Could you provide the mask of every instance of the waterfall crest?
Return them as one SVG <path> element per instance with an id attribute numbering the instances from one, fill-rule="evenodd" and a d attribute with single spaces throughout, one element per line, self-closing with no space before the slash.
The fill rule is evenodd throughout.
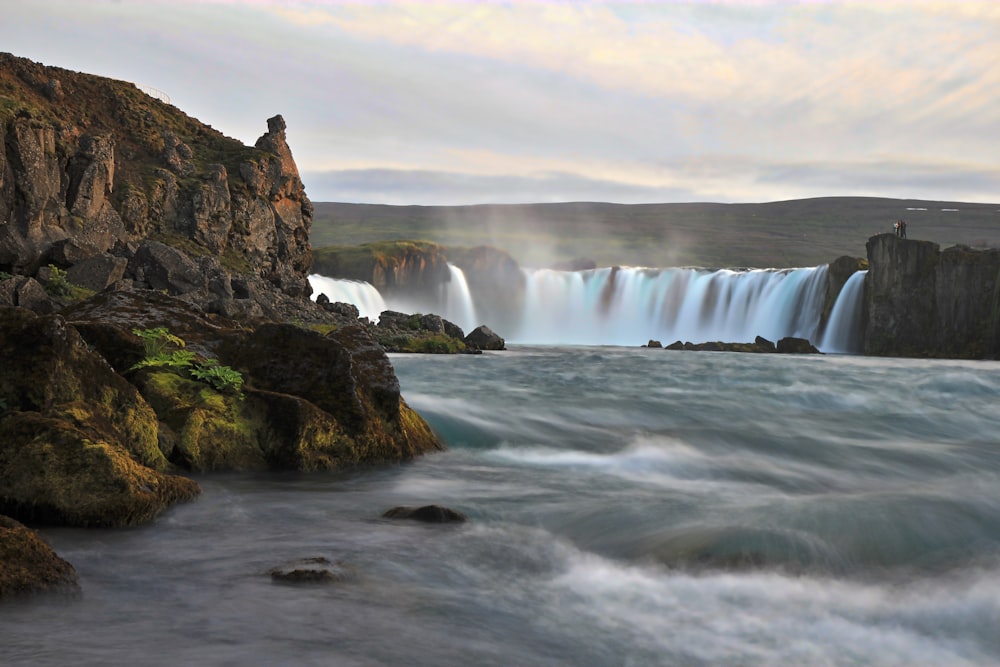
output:
<path id="1" fill-rule="evenodd" d="M 525 308 L 512 342 L 543 343 L 634 345 L 648 340 L 704 342 L 708 341 L 751 342 L 759 335 L 774 340 L 787 336 L 815 339 L 821 315 L 827 266 L 779 270 L 711 270 L 687 268 L 655 269 L 623 267 L 577 272 L 542 270 L 526 272 Z"/>
<path id="2" fill-rule="evenodd" d="M 310 276 L 315 292 L 325 292 L 331 300 L 352 301 L 373 320 L 372 308 L 387 308 L 409 312 L 434 312 L 468 330 L 485 323 L 514 343 L 634 346 L 655 338 L 665 344 L 678 340 L 696 343 L 711 341 L 751 342 L 759 335 L 774 341 L 789 336 L 807 338 L 824 351 L 855 353 L 860 351 L 860 313 L 864 279 L 862 271 L 853 275 L 839 296 L 821 341 L 820 326 L 827 282 L 827 266 L 786 269 L 731 270 L 727 269 L 614 267 L 584 271 L 524 270 L 523 306 L 504 321 L 478 322 L 473 293 L 461 269 L 449 264 L 450 280 L 418 304 L 392 298 L 384 300 L 370 284 Z"/>

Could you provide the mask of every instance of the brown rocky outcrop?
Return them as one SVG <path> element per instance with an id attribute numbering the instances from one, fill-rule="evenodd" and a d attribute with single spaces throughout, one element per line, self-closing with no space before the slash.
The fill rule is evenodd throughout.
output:
<path id="1" fill-rule="evenodd" d="M 17 596 L 53 590 L 73 590 L 77 588 L 77 575 L 73 566 L 55 554 L 51 547 L 34 532 L 20 523 L 6 516 L 0 515 L 0 601 Z"/>
<path id="2" fill-rule="evenodd" d="M 270 307 L 273 294 L 297 298 L 310 295 L 307 278 L 311 263 L 309 240 L 312 212 L 285 136 L 285 122 L 280 115 L 267 120 L 268 129 L 252 147 L 245 146 L 124 82 L 48 67 L 8 54 L 0 54 L 0 76 L 7 104 L 0 112 L 0 270 L 30 276 L 51 261 L 97 290 L 125 276 L 139 287 L 163 288 L 176 295 L 184 294 L 207 309 L 232 315 L 277 315 Z M 216 282 L 248 281 L 256 285 L 242 297 L 255 302 L 256 307 L 239 304 L 219 289 L 205 289 L 204 279 L 158 280 L 155 270 L 148 273 L 150 240 L 167 245 L 193 262 L 204 256 L 215 258 Z M 76 270 L 74 266 L 98 256 L 103 263 Z M 147 254 L 133 263 L 137 248 Z"/>
<path id="3" fill-rule="evenodd" d="M 1000 350 L 1000 250 L 975 250 L 961 245 L 942 250 L 932 242 L 897 238 L 894 234 L 882 234 L 869 239 L 867 246 L 869 270 L 866 280 L 866 298 L 864 336 L 864 354 L 887 356 L 968 358 L 996 358 Z"/>

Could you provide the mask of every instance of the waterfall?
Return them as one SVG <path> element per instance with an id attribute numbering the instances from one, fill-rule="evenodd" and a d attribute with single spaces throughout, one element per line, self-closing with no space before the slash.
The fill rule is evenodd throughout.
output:
<path id="1" fill-rule="evenodd" d="M 696 343 L 709 341 L 751 342 L 759 335 L 773 341 L 789 336 L 807 338 L 823 351 L 860 353 L 860 318 L 864 272 L 851 276 L 838 298 L 821 342 L 819 332 L 827 281 L 827 265 L 792 269 L 716 270 L 692 268 L 657 269 L 626 267 L 605 268 L 586 271 L 524 270 L 523 306 L 502 321 L 478 321 L 472 293 L 462 270 L 449 264 L 450 279 L 418 301 L 397 296 L 382 298 L 370 284 L 310 276 L 315 293 L 323 292 L 333 301 L 345 301 L 356 304 L 363 315 L 375 320 L 385 308 L 411 313 L 436 313 L 468 330 L 485 323 L 513 343 L 634 346 L 655 338 L 665 344 L 678 340 Z"/>
<path id="2" fill-rule="evenodd" d="M 858 271 L 851 275 L 839 294 L 832 310 L 820 348 L 823 352 L 857 354 L 862 353 L 861 328 L 864 282 L 868 271 Z"/>
<path id="3" fill-rule="evenodd" d="M 471 292 L 463 271 L 458 267 L 449 263 L 450 281 L 441 286 L 443 293 L 443 312 L 437 313 L 446 319 L 461 327 L 467 334 L 481 324 L 477 320 Z"/>
<path id="4" fill-rule="evenodd" d="M 375 287 L 366 282 L 330 278 L 316 274 L 310 275 L 308 279 L 313 289 L 313 300 L 322 292 L 332 301 L 350 303 L 358 307 L 361 316 L 377 322 L 381 313 L 386 310 L 394 310 L 407 313 L 434 313 L 456 324 L 467 332 L 482 324 L 477 321 L 470 289 L 461 268 L 448 264 L 450 280 L 441 284 L 431 298 L 415 298 L 411 296 L 391 296 L 384 298 Z"/>
<path id="5" fill-rule="evenodd" d="M 319 294 L 325 294 L 331 302 L 338 302 L 351 303 L 358 307 L 360 316 L 369 318 L 372 322 L 377 322 L 381 313 L 388 308 L 380 293 L 370 283 L 350 280 L 329 278 L 316 274 L 308 276 L 309 283 L 313 289 L 313 301 L 317 298 Z"/>
<path id="6" fill-rule="evenodd" d="M 546 270 L 526 271 L 525 310 L 511 337 L 512 342 L 539 343 L 635 345 L 651 338 L 667 343 L 675 340 L 698 341 L 752 342 L 758 334 L 774 341 L 789 335 L 815 340 L 821 315 L 827 266 L 780 270 L 735 270 L 614 268 L 577 272 Z"/>

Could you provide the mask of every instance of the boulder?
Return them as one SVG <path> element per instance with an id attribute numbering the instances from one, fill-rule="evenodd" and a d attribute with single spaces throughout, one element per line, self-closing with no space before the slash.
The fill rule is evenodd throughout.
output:
<path id="1" fill-rule="evenodd" d="M 650 339 L 647 344 L 642 347 L 661 349 L 663 346 L 661 341 Z"/>
<path id="2" fill-rule="evenodd" d="M 0 358 L 5 360 L 0 366 L 0 398 L 10 410 L 29 411 L 64 419 L 85 430 L 93 430 L 96 437 L 106 439 L 123 448 L 141 464 L 157 469 L 166 468 L 166 460 L 156 444 L 156 415 L 131 384 L 115 372 L 99 354 L 90 350 L 75 328 L 59 315 L 40 316 L 21 308 L 0 308 Z"/>
<path id="3" fill-rule="evenodd" d="M 33 278 L 22 276 L 16 276 L 0 281 L 0 306 L 18 306 L 40 314 L 50 314 L 56 311 L 59 305 L 46 291 L 42 284 Z"/>
<path id="4" fill-rule="evenodd" d="M 465 337 L 464 341 L 467 346 L 474 349 L 483 350 L 506 350 L 504 339 L 499 336 L 486 326 L 483 325 L 476 328 Z"/>
<path id="5" fill-rule="evenodd" d="M 123 279 L 128 262 L 125 258 L 116 257 L 110 254 L 103 253 L 91 257 L 73 265 L 67 270 L 66 279 L 71 283 L 98 292 Z"/>
<path id="6" fill-rule="evenodd" d="M 180 250 L 157 241 L 145 240 L 139 247 L 134 256 L 128 263 L 129 274 L 138 282 L 148 285 L 151 289 L 159 291 L 164 290 L 173 295 L 183 294 L 201 289 L 205 283 L 201 270 L 195 262 Z"/>
<path id="7" fill-rule="evenodd" d="M 0 512 L 28 522 L 82 526 L 119 527 L 136 525 L 150 520 L 172 504 L 193 498 L 200 492 L 198 484 L 188 478 L 164 474 L 135 462 L 123 444 L 99 429 L 100 422 L 92 418 L 79 420 L 72 414 L 46 416 L 38 412 L 8 411 L 0 421 L 0 431 L 4 443 L 0 451 Z"/>
<path id="8" fill-rule="evenodd" d="M 20 308 L 0 308 L 0 355 L 6 362 L 0 366 L 0 405 L 4 410 L 0 425 L 0 512 L 25 521 L 78 525 L 124 526 L 148 520 L 173 503 L 198 495 L 198 485 L 190 480 L 165 474 L 168 464 L 157 438 L 157 416 L 134 387 L 114 371 L 98 353 L 91 351 L 74 327 L 57 315 L 40 316 Z"/>
<path id="9" fill-rule="evenodd" d="M 819 350 L 806 339 L 794 337 L 785 337 L 778 341 L 776 347 L 776 352 L 786 354 L 818 354 Z"/>
<path id="10" fill-rule="evenodd" d="M 190 471 L 274 469 L 327 470 L 366 462 L 402 460 L 442 447 L 428 425 L 400 397 L 398 381 L 384 351 L 362 324 L 344 325 L 328 336 L 293 325 L 268 323 L 249 331 L 222 317 L 210 317 L 178 299 L 153 292 L 105 292 L 64 311 L 92 345 L 123 373 L 143 357 L 143 344 L 129 330 L 163 327 L 186 342 L 186 349 L 240 371 L 245 381 L 242 396 L 216 392 L 205 384 L 166 369 L 149 369 L 129 374 L 160 419 L 160 445 L 170 462 Z"/>
<path id="11" fill-rule="evenodd" d="M 462 513 L 449 508 L 436 505 L 428 505 L 419 507 L 399 506 L 390 509 L 383 513 L 383 518 L 413 520 L 428 523 L 462 523 L 467 521 L 467 517 Z"/>
<path id="12" fill-rule="evenodd" d="M 755 339 L 754 344 L 760 351 L 767 352 L 776 352 L 776 348 L 775 343 L 761 336 L 756 336 Z"/>
<path id="13" fill-rule="evenodd" d="M 77 586 L 77 574 L 72 565 L 58 556 L 37 534 L 20 523 L 8 517 L 0 515 L 0 600 L 26 594 L 55 590 L 75 590 Z"/>

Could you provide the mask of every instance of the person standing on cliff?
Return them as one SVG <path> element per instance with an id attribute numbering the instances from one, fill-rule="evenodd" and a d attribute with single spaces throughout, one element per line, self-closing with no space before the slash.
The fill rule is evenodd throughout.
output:
<path id="1" fill-rule="evenodd" d="M 894 233 L 897 237 L 900 236 L 901 231 L 900 226 L 900 220 L 898 220 L 893 224 Z"/>
<path id="2" fill-rule="evenodd" d="M 907 223 L 903 220 L 899 220 L 899 234 L 901 238 L 907 238 L 907 230 L 906 232 Z"/>

